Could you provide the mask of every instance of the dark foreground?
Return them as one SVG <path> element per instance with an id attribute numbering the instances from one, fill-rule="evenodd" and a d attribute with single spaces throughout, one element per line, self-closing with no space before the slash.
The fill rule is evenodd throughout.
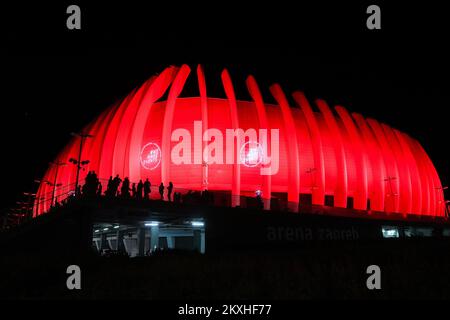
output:
<path id="1" fill-rule="evenodd" d="M 0 257 L 0 299 L 172 299 L 181 300 L 200 299 L 213 300 L 234 299 L 301 299 L 324 298 L 350 299 L 431 298 L 450 299 L 450 244 L 445 240 L 420 239 L 414 240 L 397 240 L 367 243 L 350 242 L 310 244 L 295 251 L 283 252 L 240 252 L 205 255 L 182 252 L 167 253 L 145 258 L 107 257 L 92 256 L 81 258 L 63 257 L 56 252 L 51 256 L 29 253 L 14 254 L 9 253 Z M 69 291 L 66 287 L 66 267 L 71 264 L 79 264 L 82 272 L 82 290 Z M 366 267 L 373 264 L 380 265 L 382 289 L 371 291 L 366 288 Z"/>

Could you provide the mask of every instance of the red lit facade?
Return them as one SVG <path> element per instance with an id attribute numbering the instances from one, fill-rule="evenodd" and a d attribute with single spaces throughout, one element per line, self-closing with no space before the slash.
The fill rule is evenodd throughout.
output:
<path id="1" fill-rule="evenodd" d="M 294 92 L 289 100 L 278 83 L 270 87 L 270 92 L 277 104 L 264 103 L 258 84 L 252 76 L 247 77 L 246 85 L 252 101 L 240 101 L 236 99 L 230 74 L 224 69 L 221 79 L 227 98 L 221 99 L 208 97 L 205 76 L 201 65 L 194 72 L 186 65 L 179 67 L 169 67 L 157 76 L 153 76 L 119 103 L 109 108 L 82 130 L 94 137 L 85 140 L 81 158 L 91 161 L 80 174 L 81 183 L 88 171 L 95 171 L 101 179 L 107 179 L 111 176 L 129 177 L 132 182 L 148 178 L 155 185 L 172 181 L 176 187 L 194 190 L 205 189 L 205 178 L 209 190 L 231 191 L 232 196 L 252 194 L 260 189 L 265 200 L 276 194 L 287 194 L 287 199 L 294 207 L 299 204 L 300 194 L 312 194 L 312 204 L 325 205 L 325 196 L 333 196 L 335 207 L 347 207 L 348 198 L 353 198 L 354 209 L 367 210 L 369 201 L 371 210 L 375 211 L 435 216 L 444 216 L 444 199 L 440 179 L 430 159 L 420 143 L 406 134 L 373 119 L 366 119 L 361 114 L 350 113 L 342 106 L 331 107 L 324 101 L 319 99 L 312 103 L 300 92 Z M 261 175 L 258 167 L 248 167 L 241 164 L 209 164 L 206 169 L 204 164 L 173 164 L 170 160 L 171 148 L 176 144 L 170 140 L 173 129 L 185 128 L 193 133 L 195 121 L 202 121 L 202 131 L 212 128 L 222 130 L 240 128 L 244 130 L 251 128 L 279 129 L 279 172 L 273 175 Z M 77 158 L 81 140 L 75 136 L 60 153 L 55 161 L 68 163 L 59 167 L 55 181 L 62 186 L 57 188 L 56 195 L 64 193 L 63 188 L 73 186 L 76 178 L 76 166 L 69 163 L 69 158 Z M 54 189 L 50 184 L 42 183 L 38 190 L 34 213 L 38 215 L 48 210 L 51 202 L 39 200 L 48 198 Z M 181 98 L 180 94 L 190 73 L 196 73 L 200 93 L 199 97 Z M 142 162 L 141 152 L 152 152 L 160 152 L 160 161 L 150 165 Z M 50 166 L 42 180 L 54 181 L 57 167 Z M 167 91 L 167 100 L 160 101 Z M 290 105 L 290 100 L 295 101 L 295 105 Z M 196 151 L 192 145 L 193 157 Z"/>

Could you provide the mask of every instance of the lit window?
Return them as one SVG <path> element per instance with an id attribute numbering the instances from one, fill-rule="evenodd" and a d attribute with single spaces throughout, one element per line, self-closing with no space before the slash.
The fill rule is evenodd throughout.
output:
<path id="1" fill-rule="evenodd" d="M 399 238 L 399 235 L 398 228 L 394 227 L 382 227 L 382 233 L 384 238 Z"/>

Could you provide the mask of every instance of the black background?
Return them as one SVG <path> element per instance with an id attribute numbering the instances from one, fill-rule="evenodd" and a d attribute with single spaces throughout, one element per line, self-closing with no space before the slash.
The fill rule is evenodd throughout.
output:
<path id="1" fill-rule="evenodd" d="M 271 101 L 268 92 L 269 85 L 278 81 L 287 94 L 297 89 L 303 90 L 310 99 L 324 98 L 332 105 L 340 104 L 353 111 L 375 118 L 409 134 L 421 142 L 436 166 L 444 185 L 448 182 L 448 163 L 447 156 L 448 120 L 446 112 L 449 100 L 448 75 L 450 70 L 448 42 L 449 34 L 448 18 L 442 2 L 415 3 L 410 1 L 380 2 L 317 1 L 273 2 L 182 2 L 158 3 L 148 0 L 145 5 L 131 2 L 105 3 L 94 5 L 85 1 L 75 1 L 56 4 L 22 3 L 1 7 L 2 38 L 1 78 L 2 82 L 2 121 L 0 125 L 2 182 L 1 209 L 13 205 L 23 191 L 34 191 L 37 187 L 32 180 L 41 178 L 48 164 L 68 141 L 70 132 L 79 130 L 100 112 L 170 64 L 188 63 L 193 68 L 198 62 L 205 65 L 209 96 L 225 96 L 219 80 L 222 68 L 229 68 L 239 98 L 248 99 L 244 84 L 247 75 L 253 74 L 259 82 L 267 101 Z M 77 3 L 81 8 L 82 30 L 66 30 L 66 7 Z M 382 30 L 366 29 L 366 9 L 369 4 L 378 4 L 381 8 Z M 192 76 L 182 96 L 197 94 L 195 80 Z"/>

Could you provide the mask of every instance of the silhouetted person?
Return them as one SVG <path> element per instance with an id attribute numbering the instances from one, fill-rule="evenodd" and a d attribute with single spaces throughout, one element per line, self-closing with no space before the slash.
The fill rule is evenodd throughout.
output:
<path id="1" fill-rule="evenodd" d="M 121 197 L 125 198 L 129 198 L 130 196 L 130 182 L 128 177 L 126 177 L 123 181 L 121 189 Z"/>
<path id="2" fill-rule="evenodd" d="M 89 171 L 85 179 L 85 184 L 83 187 L 82 192 L 83 190 L 83 195 L 89 197 L 94 197 L 96 196 L 99 182 L 97 175 L 94 171 Z"/>
<path id="3" fill-rule="evenodd" d="M 81 189 L 81 194 L 84 196 L 86 196 L 88 192 L 87 193 L 88 186 L 89 185 L 85 182 Z"/>
<path id="4" fill-rule="evenodd" d="M 159 186 L 159 193 L 162 201 L 163 199 L 164 201 L 164 186 L 162 182 L 161 183 Z"/>
<path id="5" fill-rule="evenodd" d="M 88 192 L 90 180 L 91 180 L 91 171 L 89 171 L 86 176 L 85 179 L 84 185 L 82 187 L 82 194 L 83 196 L 87 196 L 89 192 Z"/>
<path id="6" fill-rule="evenodd" d="M 192 190 L 188 190 L 188 191 L 183 197 L 183 202 L 187 203 L 191 202 L 193 195 L 193 194 Z"/>
<path id="7" fill-rule="evenodd" d="M 112 194 L 113 196 L 117 196 L 118 191 L 120 184 L 122 181 L 119 176 L 118 173 L 115 178 L 113 180 L 113 187 L 112 192 L 113 190 Z"/>
<path id="8" fill-rule="evenodd" d="M 144 189 L 144 199 L 148 200 L 149 198 L 149 196 L 151 192 L 151 184 L 148 178 L 147 178 L 143 185 Z"/>
<path id="9" fill-rule="evenodd" d="M 137 186 L 137 193 L 136 198 L 139 200 L 143 199 L 142 198 L 143 187 L 143 183 L 142 180 L 140 180 Z"/>
<path id="10" fill-rule="evenodd" d="M 136 183 L 132 183 L 131 193 L 131 197 L 134 199 L 136 198 L 136 194 L 137 192 L 136 187 Z"/>
<path id="11" fill-rule="evenodd" d="M 201 196 L 202 202 L 205 204 L 207 204 L 209 199 L 208 198 L 209 194 L 208 196 L 208 190 L 206 189 L 202 191 Z"/>
<path id="12" fill-rule="evenodd" d="M 98 180 L 97 192 L 97 196 L 100 197 L 102 194 L 102 185 Z"/>
<path id="13" fill-rule="evenodd" d="M 256 194 L 257 206 L 259 209 L 263 209 L 264 208 L 264 204 L 262 198 L 261 192 L 259 191 L 257 191 Z"/>
<path id="14" fill-rule="evenodd" d="M 171 199 L 171 195 L 173 190 L 173 183 L 171 182 L 169 182 L 169 184 L 167 188 L 168 192 L 168 200 L 170 203 Z"/>
<path id="15" fill-rule="evenodd" d="M 113 178 L 111 175 L 110 177 L 107 184 L 107 188 L 105 194 L 106 196 L 111 197 L 113 196 L 113 192 L 114 186 Z"/>
<path id="16" fill-rule="evenodd" d="M 98 185 L 100 182 L 96 173 L 94 172 L 96 171 L 92 171 L 91 178 L 91 179 L 93 190 L 92 190 L 94 195 L 95 195 L 98 188 Z"/>

